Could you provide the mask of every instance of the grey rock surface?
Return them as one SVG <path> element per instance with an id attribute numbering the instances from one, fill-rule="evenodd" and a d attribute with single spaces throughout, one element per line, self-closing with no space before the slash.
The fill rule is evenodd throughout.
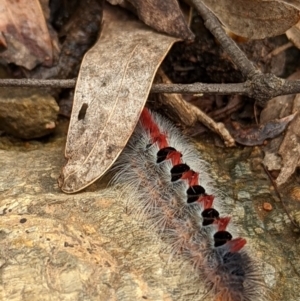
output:
<path id="1" fill-rule="evenodd" d="M 199 278 L 188 263 L 179 258 L 174 258 L 170 261 L 167 242 L 163 240 L 145 224 L 138 221 L 128 210 L 126 200 L 115 187 L 107 187 L 105 179 L 97 182 L 83 192 L 72 195 L 63 194 L 58 188 L 57 179 L 64 161 L 63 154 L 65 138 L 59 134 L 46 143 L 31 143 L 25 147 L 20 144 L 10 145 L 7 149 L 0 143 L 0 189 L 0 299 L 13 301 L 22 300 L 52 300 L 116 300 L 121 301 L 144 300 L 166 301 L 213 300 L 208 297 L 203 298 L 205 291 Z M 199 146 L 207 156 L 219 186 L 232 198 L 226 198 L 226 205 L 231 212 L 238 229 L 248 241 L 249 250 L 261 264 L 267 287 L 271 294 L 270 301 L 286 300 L 295 301 L 300 299 L 299 282 L 299 237 L 292 232 L 290 222 L 272 194 L 268 180 L 260 169 L 255 167 L 255 162 L 260 155 L 260 151 L 251 150 L 228 153 L 223 150 L 213 150 L 203 145 Z M 278 206 L 267 217 L 260 209 L 260 203 L 267 200 Z"/>
<path id="2" fill-rule="evenodd" d="M 54 98 L 41 90 L 29 88 L 0 88 L 0 130 L 1 130 L 13 136 L 25 139 L 31 139 L 44 136 L 53 132 L 56 126 L 56 122 L 59 108 Z"/>

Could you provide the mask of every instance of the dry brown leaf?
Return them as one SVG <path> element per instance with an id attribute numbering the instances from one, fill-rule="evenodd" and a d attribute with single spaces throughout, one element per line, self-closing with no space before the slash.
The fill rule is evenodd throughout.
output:
<path id="1" fill-rule="evenodd" d="M 112 4 L 120 4 L 124 6 L 129 3 L 134 7 L 138 16 L 144 23 L 160 32 L 163 32 L 178 38 L 186 40 L 194 40 L 194 35 L 189 28 L 185 20 L 185 18 L 180 8 L 177 0 L 129 0 L 125 1 L 115 0 L 107 0 Z"/>
<path id="2" fill-rule="evenodd" d="M 274 138 L 279 135 L 285 130 L 288 125 L 294 118 L 295 114 L 290 115 L 280 119 L 275 119 L 259 125 L 254 125 L 247 127 L 243 127 L 236 122 L 232 122 L 233 126 L 231 131 L 230 131 L 234 138 L 236 142 L 242 145 L 248 146 L 252 146 L 259 145 L 263 144 L 265 140 Z"/>
<path id="3" fill-rule="evenodd" d="M 0 31 L 4 37 L 7 47 L 5 51 L 0 54 L 0 56 L 10 63 L 14 63 L 17 65 L 22 66 L 30 70 L 34 68 L 38 64 L 42 63 L 46 66 L 51 66 L 53 57 L 52 45 L 51 40 L 41 6 L 39 0 L 33 0 L 29 1 L 23 0 L 16 1 L 4 0 L 0 0 Z"/>
<path id="4" fill-rule="evenodd" d="M 286 34 L 289 40 L 291 40 L 298 49 L 300 49 L 300 22 L 299 22 L 291 28 L 286 32 Z"/>
<path id="5" fill-rule="evenodd" d="M 276 1 L 281 2 L 289 5 L 299 10 L 300 10 L 300 1 L 298 0 L 278 0 Z"/>
<path id="6" fill-rule="evenodd" d="M 104 23 L 101 36 L 95 45 L 85 56 L 83 60 L 77 82 L 65 153 L 68 162 L 63 169 L 59 180 L 59 184 L 62 190 L 67 193 L 74 193 L 84 188 L 99 178 L 114 162 L 126 144 L 134 129 L 148 96 L 155 73 L 161 62 L 176 39 L 153 31 L 140 22 L 133 18 L 123 10 L 116 7 L 106 7 L 104 13 Z"/>
<path id="7" fill-rule="evenodd" d="M 277 118 L 282 118 L 288 115 L 292 112 L 293 101 L 294 97 L 293 95 L 285 95 L 283 96 L 279 96 L 274 98 L 269 101 L 267 105 L 261 113 L 260 118 L 260 123 L 264 123 L 268 122 Z M 280 135 L 280 136 L 269 141 L 267 145 L 264 148 L 264 153 L 265 153 L 263 161 L 264 165 L 270 170 L 275 171 L 273 170 L 279 171 L 282 167 L 282 159 L 278 152 L 280 145 L 283 141 L 284 135 Z"/>
<path id="8" fill-rule="evenodd" d="M 300 122 L 299 113 L 298 113 L 296 118 L 291 122 L 286 133 L 282 143 L 279 149 L 279 153 L 281 156 L 283 165 L 281 169 L 280 173 L 276 180 L 277 185 L 281 185 L 285 183 L 288 179 L 295 171 L 296 167 L 300 167 Z M 294 100 L 292 113 L 293 113 L 300 112 L 300 96 L 298 93 Z"/>
<path id="9" fill-rule="evenodd" d="M 47 79 L 48 78 L 72 78 L 77 77 L 82 59 L 85 53 L 94 45 L 98 38 L 100 32 L 102 20 L 102 13 L 104 0 L 88 0 L 88 6 L 86 0 L 76 1 L 75 5 L 65 3 L 58 14 L 60 16 L 65 14 L 69 17 L 67 21 L 59 21 L 59 17 L 54 23 L 56 26 L 62 22 L 59 31 L 59 36 L 64 37 L 61 41 L 61 52 L 56 64 L 55 64 L 50 68 L 40 66 L 36 68 L 30 73 L 30 77 Z"/>
<path id="10" fill-rule="evenodd" d="M 271 0 L 202 0 L 218 17 L 223 24 L 232 32 L 237 35 L 251 39 L 262 39 L 267 37 L 276 36 L 284 33 L 290 28 L 298 22 L 300 18 L 299 11 L 291 6 L 277 1 Z"/>
<path id="11" fill-rule="evenodd" d="M 280 118 L 292 114 L 297 113 L 295 117 L 290 123 L 284 136 L 272 140 L 265 148 L 265 152 L 264 165 L 270 170 L 281 170 L 276 180 L 277 185 L 281 185 L 285 183 L 294 172 L 297 167 L 300 167 L 300 119 L 299 115 L 300 109 L 300 98 L 299 94 L 295 96 L 289 95 L 279 96 L 269 101 L 266 107 L 261 114 L 261 122 L 266 122 L 275 118 Z M 300 78 L 300 72 L 297 72 L 288 79 L 295 80 Z"/>

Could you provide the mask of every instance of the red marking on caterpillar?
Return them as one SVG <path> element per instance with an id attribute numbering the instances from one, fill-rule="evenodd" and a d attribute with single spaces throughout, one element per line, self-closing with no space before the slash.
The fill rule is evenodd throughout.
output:
<path id="1" fill-rule="evenodd" d="M 246 240 L 242 238 L 237 238 L 233 240 L 227 242 L 227 246 L 230 251 L 231 252 L 233 253 L 238 252 L 245 246 L 246 242 Z"/>
<path id="2" fill-rule="evenodd" d="M 152 143 L 157 143 L 160 149 L 168 147 L 167 139 L 165 134 L 161 132 L 159 128 L 156 123 L 154 123 L 150 112 L 146 109 L 145 108 L 142 112 L 140 120 L 146 130 L 148 130 L 151 137 Z"/>
<path id="3" fill-rule="evenodd" d="M 222 200 L 218 196 L 206 171 L 206 164 L 197 152 L 168 121 L 145 108 L 141 115 L 140 121 L 128 145 L 116 163 L 117 172 L 114 178 L 114 182 L 123 184 L 132 194 L 131 203 L 140 218 L 150 220 L 158 232 L 170 241 L 172 255 L 182 255 L 190 261 L 197 272 L 202 276 L 207 288 L 212 292 L 217 300 L 224 301 L 247 301 L 264 300 L 265 293 L 261 293 L 263 285 L 255 263 L 244 249 L 247 240 L 239 237 L 234 238 L 228 230 L 230 222 L 230 217 L 222 215 Z"/>
<path id="4" fill-rule="evenodd" d="M 220 231 L 225 231 L 229 223 L 231 218 L 229 217 L 222 217 L 224 218 L 220 218 L 214 221 L 214 224 L 218 225 L 217 226 L 217 230 Z"/>

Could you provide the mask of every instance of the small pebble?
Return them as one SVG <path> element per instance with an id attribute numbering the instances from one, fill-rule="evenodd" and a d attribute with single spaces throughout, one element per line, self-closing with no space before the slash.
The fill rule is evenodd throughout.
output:
<path id="1" fill-rule="evenodd" d="M 272 211 L 272 209 L 273 209 L 271 204 L 267 202 L 264 202 L 263 207 L 264 210 L 267 211 Z"/>

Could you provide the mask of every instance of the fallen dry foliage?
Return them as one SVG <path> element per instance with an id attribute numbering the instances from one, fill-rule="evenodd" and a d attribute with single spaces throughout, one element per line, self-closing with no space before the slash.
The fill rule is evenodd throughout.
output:
<path id="1" fill-rule="evenodd" d="M 77 84 L 65 155 L 68 161 L 62 172 L 59 182 L 63 192 L 71 193 L 81 190 L 103 175 L 117 158 L 126 144 L 135 126 L 148 95 L 156 71 L 160 63 L 175 40 L 160 35 L 161 40 L 155 39 L 148 40 L 148 54 L 152 56 L 153 67 L 144 64 L 145 49 L 140 49 L 139 42 L 132 37 L 137 37 L 141 30 L 148 33 L 148 38 L 158 34 L 142 26 L 140 22 L 129 20 L 129 16 L 113 7 L 106 7 L 106 20 L 101 37 L 94 48 L 87 54 L 82 65 Z M 238 3 L 225 0 L 221 2 L 205 1 L 229 29 L 234 32 L 249 38 L 260 38 L 268 36 L 274 36 L 284 32 L 299 21 L 299 12 L 291 6 L 274 1 L 257 1 L 250 3 L 242 0 Z M 231 128 L 234 140 L 222 123 L 216 123 L 191 105 L 188 110 L 193 117 L 200 120 L 222 136 L 227 145 L 234 145 L 234 141 L 244 145 L 262 145 L 266 139 L 274 138 L 284 131 L 295 115 L 292 111 L 289 116 L 280 119 L 276 118 L 259 125 L 244 128 L 236 124 L 236 128 Z M 191 37 L 185 26 L 184 18 L 178 12 L 179 8 L 168 0 L 165 7 L 154 6 L 154 2 L 141 2 L 137 0 L 133 1 L 121 1 L 123 6 L 129 3 L 134 7 L 139 18 L 157 30 L 187 39 Z M 173 5 L 175 9 L 175 13 L 182 22 L 174 26 L 174 19 L 162 17 Z M 150 18 L 149 9 L 152 13 L 156 9 L 159 22 L 155 22 L 155 18 Z M 124 23 L 120 25 L 115 19 L 119 14 L 123 14 L 122 18 Z M 130 63 L 134 52 L 139 53 L 134 60 L 135 64 Z M 144 70 L 143 76 L 137 74 L 138 70 Z M 174 106 L 182 107 L 182 100 Z M 145 92 L 137 98 L 136 94 L 141 91 Z M 114 81 L 108 81 L 107 73 Z M 277 26 L 280 19 L 286 20 Z M 93 54 L 97 52 L 101 53 L 101 57 Z M 126 27 L 126 35 L 121 34 Z M 111 1 L 114 5 L 121 2 Z M 221 16 L 218 11 L 226 14 Z M 173 101 L 167 101 L 169 106 Z M 110 49 L 116 49 L 113 53 Z M 227 23 L 226 18 L 231 20 Z"/>
<path id="2" fill-rule="evenodd" d="M 279 2 L 287 4 L 299 10 L 300 8 L 300 4 L 299 0 L 276 0 Z"/>
<path id="3" fill-rule="evenodd" d="M 300 107 L 300 96 L 298 93 L 293 100 L 292 114 L 297 114 L 297 118 L 291 122 L 285 135 L 282 143 L 279 149 L 279 153 L 282 159 L 282 167 L 279 175 L 276 181 L 278 185 L 285 183 L 292 174 L 293 174 L 297 167 L 300 167 L 300 121 L 299 117 Z"/>
<path id="4" fill-rule="evenodd" d="M 60 4 L 61 8 L 65 15 L 69 16 L 64 22 L 59 20 L 57 21 L 58 25 L 57 33 L 61 40 L 61 46 L 60 44 L 61 51 L 56 63 L 49 67 L 39 66 L 30 72 L 30 76 L 34 78 L 73 78 L 77 76 L 82 59 L 86 51 L 94 44 L 98 37 L 100 31 L 101 25 L 103 5 L 104 0 L 89 0 L 88 5 L 85 0 L 78 0 L 75 7 L 71 7 L 73 2 L 68 3 L 66 2 Z"/>
<path id="5" fill-rule="evenodd" d="M 104 11 L 104 24 L 100 38 L 95 45 L 85 56 L 81 66 L 76 87 L 73 107 L 66 146 L 65 155 L 68 161 L 62 172 L 59 183 L 62 190 L 67 193 L 73 193 L 84 188 L 99 178 L 114 162 L 125 146 L 133 131 L 145 104 L 156 72 L 161 62 L 176 39 L 153 31 L 132 17 L 124 11 L 116 8 L 107 7 Z"/>
<path id="6" fill-rule="evenodd" d="M 287 30 L 286 34 L 288 38 L 292 41 L 295 46 L 300 49 L 300 22 L 298 22 L 298 23 L 288 30 Z"/>
<path id="7" fill-rule="evenodd" d="M 85 56 L 79 73 L 65 154 L 68 161 L 61 174 L 60 183 L 62 190 L 68 193 L 79 191 L 99 178 L 117 158 L 131 135 L 150 91 L 156 71 L 174 43 L 180 39 L 190 42 L 196 35 L 191 30 L 181 4 L 176 0 L 106 0 L 114 6 L 107 5 L 101 36 L 96 44 Z M 96 40 L 101 24 L 103 0 L 89 0 L 89 7 L 84 0 L 63 5 L 62 15 L 71 16 L 67 21 L 58 18 L 56 32 L 51 28 L 47 0 L 26 2 L 22 0 L 17 3 L 3 0 L 0 4 L 2 16 L 0 23 L 0 42 L 5 51 L 0 55 L 7 61 L 26 68 L 25 74 L 38 79 L 45 78 L 70 78 L 76 75 L 81 60 L 84 54 Z M 236 38 L 257 39 L 276 36 L 283 33 L 299 48 L 300 42 L 299 29 L 300 17 L 298 0 L 186 0 L 187 6 L 197 10 L 206 26 L 225 50 L 245 81 L 244 83 L 234 84 L 224 94 L 239 96 L 243 94 L 256 99 L 257 104 L 264 106 L 270 98 L 287 92 L 298 84 L 294 82 L 294 86 L 271 73 L 263 74 L 246 56 L 223 31 L 215 15 L 231 34 L 237 34 Z M 235 122 L 230 130 L 223 124 L 225 118 L 241 107 L 239 98 L 237 105 L 230 101 L 207 115 L 206 110 L 202 110 L 187 102 L 184 94 L 178 94 L 174 97 L 170 94 L 164 94 L 165 103 L 178 118 L 182 124 L 193 126 L 199 121 L 220 136 L 227 146 L 234 146 L 235 142 L 245 145 L 259 145 L 283 132 L 291 121 L 283 143 L 276 153 L 284 163 L 277 183 L 284 183 L 298 165 L 297 160 L 297 146 L 290 143 L 297 140 L 291 133 L 297 134 L 298 119 L 296 99 L 292 109 L 282 115 L 267 119 L 260 124 L 244 127 Z M 204 87 L 209 93 L 214 90 L 214 94 L 221 95 L 221 84 L 214 87 Z M 266 55 L 261 59 L 267 63 L 269 57 L 276 56 L 276 50 Z M 187 58 L 192 62 L 197 61 L 198 52 Z M 223 116 L 222 122 L 215 122 L 214 116 Z M 279 52 L 291 47 L 291 43 L 286 43 Z M 187 66 L 177 66 L 184 70 Z M 118 5 L 126 8 L 121 11 Z M 58 51 L 61 47 L 61 52 L 58 58 Z M 59 1 L 51 1 L 57 5 Z M 56 35 L 60 38 L 59 45 Z M 187 116 L 177 116 L 181 113 Z"/>
<path id="8" fill-rule="evenodd" d="M 275 170 L 280 171 L 276 181 L 277 186 L 285 183 L 295 171 L 296 167 L 300 167 L 300 120 L 299 116 L 300 108 L 300 94 L 295 95 L 279 96 L 269 101 L 267 106 L 263 111 L 261 115 L 261 122 L 265 122 L 291 114 L 295 114 L 295 118 L 290 123 L 284 135 L 273 140 L 266 146 L 264 162 L 265 166 L 270 170 Z M 300 78 L 300 72 L 297 72 L 290 77 L 293 79 Z"/>
<path id="9" fill-rule="evenodd" d="M 234 138 L 236 142 L 242 145 L 251 146 L 262 145 L 267 139 L 271 139 L 276 137 L 282 133 L 287 127 L 289 123 L 293 120 L 296 115 L 295 113 L 291 114 L 291 115 L 284 117 L 280 119 L 273 119 L 265 123 L 259 125 L 255 125 L 250 127 L 241 127 L 238 123 L 233 123 L 232 122 L 233 126 L 230 132 L 232 133 Z"/>
<path id="10" fill-rule="evenodd" d="M 53 52 L 56 49 L 52 47 L 52 39 L 49 32 L 39 0 L 26 1 L 24 0 L 15 1 L 5 0 L 0 0 L 0 31 L 2 35 L 1 40 L 2 47 L 5 49 L 0 55 L 6 61 L 26 68 L 30 70 L 39 64 L 42 64 L 46 66 L 51 66 L 53 62 Z"/>
<path id="11" fill-rule="evenodd" d="M 177 0 L 163 0 L 165 1 L 157 0 L 148 1 L 142 0 L 131 0 L 125 1 L 107 0 L 112 4 L 121 4 L 126 7 L 129 4 L 133 6 L 137 15 L 143 22 L 151 27 L 156 30 L 160 32 L 166 33 L 172 36 L 180 38 L 186 40 L 192 40 L 194 37 L 194 35 L 190 29 L 180 8 Z"/>
<path id="12" fill-rule="evenodd" d="M 290 28 L 298 22 L 300 18 L 298 10 L 290 6 L 277 1 L 269 0 L 203 0 L 204 3 L 215 13 L 223 24 L 232 32 L 240 36 L 251 39 L 261 39 L 285 33 Z"/>

